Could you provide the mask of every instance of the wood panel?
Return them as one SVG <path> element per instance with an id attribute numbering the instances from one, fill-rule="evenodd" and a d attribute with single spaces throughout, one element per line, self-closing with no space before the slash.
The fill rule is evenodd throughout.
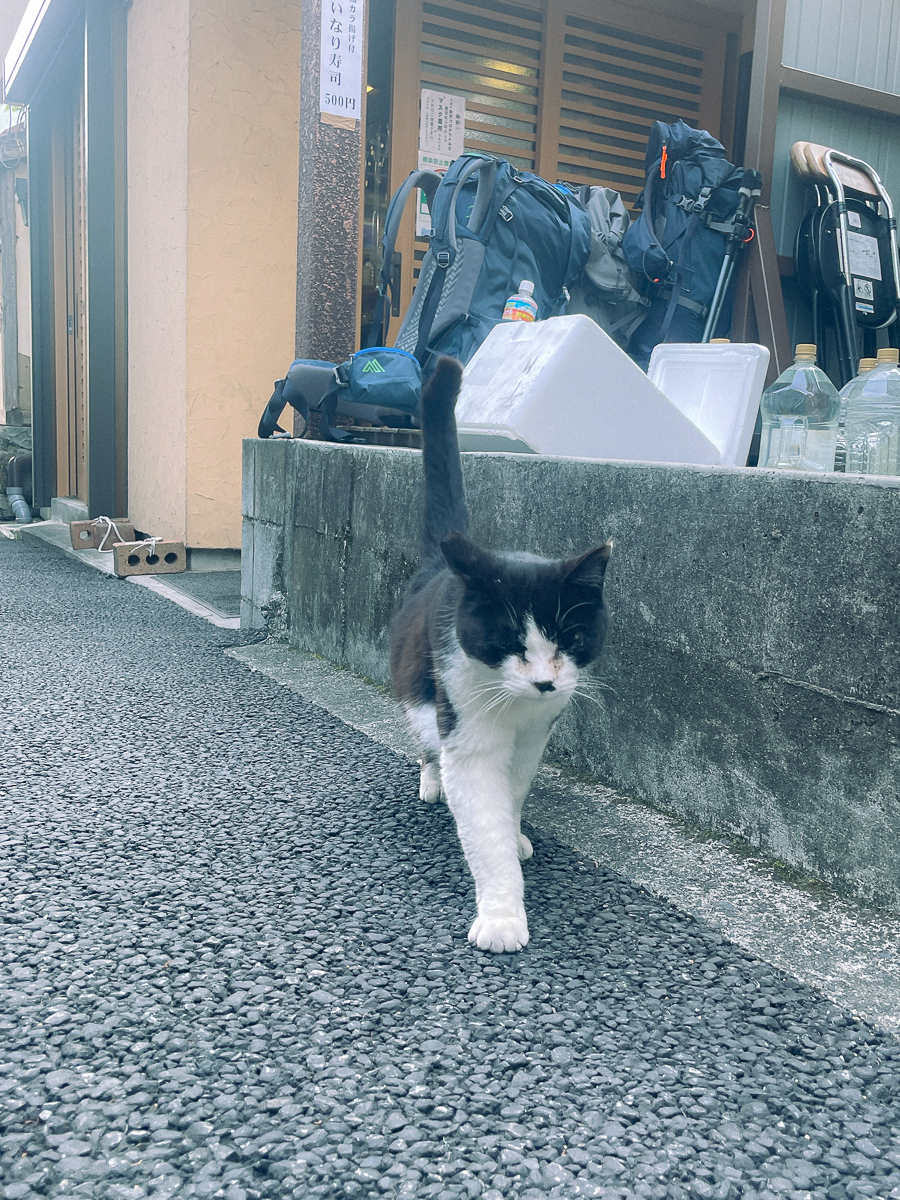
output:
<path id="1" fill-rule="evenodd" d="M 693 3 L 601 0 L 398 0 L 393 113 L 392 191 L 415 166 L 420 87 L 463 96 L 466 101 L 466 151 L 493 154 L 550 179 L 613 187 L 631 203 L 643 185 L 645 146 L 652 121 L 681 119 L 718 136 L 721 117 L 728 32 L 740 29 L 741 15 Z M 412 221 L 408 218 L 399 247 L 403 254 L 402 312 L 408 304 L 428 242 L 412 238 Z M 409 55 L 415 54 L 418 71 L 415 76 Z"/>

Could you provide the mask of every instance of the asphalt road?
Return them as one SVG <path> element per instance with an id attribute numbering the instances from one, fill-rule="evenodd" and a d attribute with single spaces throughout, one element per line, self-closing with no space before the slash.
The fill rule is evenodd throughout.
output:
<path id="1" fill-rule="evenodd" d="M 472 886 L 446 810 L 417 802 L 415 766 L 221 652 L 240 635 L 214 628 L 148 591 L 105 577 L 37 544 L 0 540 L 0 676 L 3 682 L 0 788 L 0 1188 L 4 1197 L 227 1197 L 601 1197 L 686 1200 L 900 1198 L 900 1047 L 775 969 L 728 944 L 720 934 L 537 833 L 526 875 L 532 939 L 522 954 L 496 957 L 472 950 L 465 937 L 473 912 Z"/>

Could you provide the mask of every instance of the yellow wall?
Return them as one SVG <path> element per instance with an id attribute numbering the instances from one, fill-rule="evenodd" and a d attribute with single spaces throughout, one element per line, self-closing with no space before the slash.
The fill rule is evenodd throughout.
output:
<path id="1" fill-rule="evenodd" d="M 141 0 L 128 13 L 128 128 L 128 475 L 129 515 L 137 528 L 169 539 L 184 540 L 186 530 L 186 418 L 187 190 L 189 31 L 188 9 L 182 0 Z"/>
<path id="2" fill-rule="evenodd" d="M 241 440 L 253 435 L 274 381 L 293 358 L 296 292 L 300 0 L 209 0 L 192 5 L 188 189 L 187 538 L 192 546 L 240 546 Z"/>
<path id="3" fill-rule="evenodd" d="M 145 0 L 131 9 L 129 32 L 129 340 L 130 514 L 138 527 L 205 547 L 240 547 L 241 439 L 253 435 L 275 379 L 293 358 L 296 286 L 300 2 L 291 0 Z M 147 373 L 154 337 L 171 334 L 164 372 Z M 148 239 L 155 213 L 172 225 L 172 235 L 158 253 Z M 166 460 L 143 441 L 153 427 Z M 152 75 L 156 91 L 150 96 L 141 81 Z M 160 149 L 154 138 L 173 143 Z"/>

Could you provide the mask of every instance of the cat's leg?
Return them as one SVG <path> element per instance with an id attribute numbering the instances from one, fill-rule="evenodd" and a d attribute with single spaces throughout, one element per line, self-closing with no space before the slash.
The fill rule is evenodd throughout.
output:
<path id="1" fill-rule="evenodd" d="M 441 799 L 442 793 L 442 782 L 439 762 L 424 756 L 420 761 L 420 772 L 419 799 L 427 803 L 433 803 Z"/>
<path id="2" fill-rule="evenodd" d="M 420 800 L 430 803 L 438 801 L 442 794 L 442 787 L 440 767 L 440 740 L 437 723 L 436 710 L 434 705 L 409 705 L 404 710 L 407 721 L 416 739 L 424 750 L 420 761 L 420 773 L 419 796 Z"/>
<path id="3" fill-rule="evenodd" d="M 523 807 L 547 744 L 550 730 L 524 730 L 517 736 L 511 761 L 510 776 L 517 836 L 517 850 L 519 859 L 526 862 L 533 854 L 533 848 L 529 838 L 521 832 L 521 816 Z"/>
<path id="4" fill-rule="evenodd" d="M 478 915 L 468 934 L 469 940 L 484 950 L 499 952 L 519 950 L 527 944 L 529 937 L 524 901 L 524 887 L 518 851 L 518 838 L 514 799 L 510 786 L 507 754 L 464 752 L 445 746 L 441 758 L 441 772 L 445 796 L 455 820 L 462 847 L 475 882 Z"/>

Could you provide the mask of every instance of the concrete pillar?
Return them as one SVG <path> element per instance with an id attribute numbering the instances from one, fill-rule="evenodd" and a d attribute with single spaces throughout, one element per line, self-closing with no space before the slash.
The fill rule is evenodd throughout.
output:
<path id="1" fill-rule="evenodd" d="M 357 348 L 358 302 L 359 225 L 363 120 L 320 113 L 320 37 L 322 0 L 303 0 L 302 10 L 299 189 L 298 194 L 298 246 L 296 356 L 342 362 Z"/>

